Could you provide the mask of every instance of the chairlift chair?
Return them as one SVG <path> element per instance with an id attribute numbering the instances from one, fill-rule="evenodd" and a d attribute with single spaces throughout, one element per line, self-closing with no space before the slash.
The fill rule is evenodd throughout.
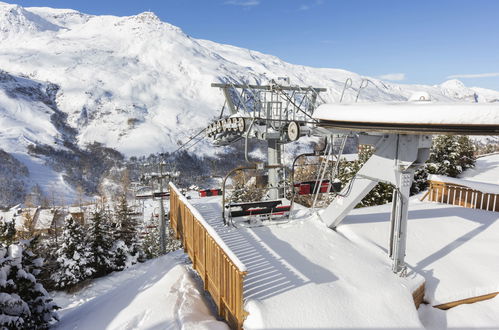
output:
<path id="1" fill-rule="evenodd" d="M 199 189 L 198 192 L 200 197 L 205 197 L 218 196 L 222 195 L 222 189 Z"/>
<path id="2" fill-rule="evenodd" d="M 289 217 L 292 206 L 290 203 L 286 203 L 286 199 L 265 199 L 243 202 L 235 202 L 226 196 L 227 188 L 226 184 L 228 178 L 236 172 L 253 171 L 260 171 L 278 168 L 285 170 L 284 165 L 265 165 L 261 166 L 256 164 L 254 166 L 240 167 L 231 170 L 225 177 L 223 181 L 222 192 L 222 216 L 225 225 L 232 224 L 234 227 L 233 218 L 242 217 L 264 217 L 268 219 L 275 217 L 285 218 Z M 263 180 L 259 181 L 265 185 L 259 188 L 254 188 L 257 190 L 267 192 L 271 189 L 281 189 L 285 190 L 289 187 L 285 185 L 280 185 L 276 187 L 269 187 Z"/>

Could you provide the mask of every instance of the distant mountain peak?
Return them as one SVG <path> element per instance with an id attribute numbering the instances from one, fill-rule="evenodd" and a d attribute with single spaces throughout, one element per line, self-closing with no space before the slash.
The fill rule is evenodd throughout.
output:
<path id="1" fill-rule="evenodd" d="M 451 79 L 444 82 L 440 85 L 443 88 L 447 88 L 454 89 L 458 88 L 458 89 L 462 88 L 466 88 L 466 87 L 463 82 L 457 79 Z"/>
<path id="2" fill-rule="evenodd" d="M 58 31 L 62 27 L 51 23 L 45 19 L 19 5 L 0 2 L 0 31 L 3 37 L 8 37 L 14 34 L 31 33 L 35 33 L 47 31 Z"/>
<path id="3" fill-rule="evenodd" d="M 134 16 L 138 19 L 147 22 L 151 21 L 154 22 L 159 22 L 161 21 L 157 15 L 153 12 L 149 11 L 146 11 Z"/>

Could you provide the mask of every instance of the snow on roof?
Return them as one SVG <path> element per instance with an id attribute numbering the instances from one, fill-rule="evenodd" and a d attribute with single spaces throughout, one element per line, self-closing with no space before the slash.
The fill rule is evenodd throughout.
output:
<path id="1" fill-rule="evenodd" d="M 187 206 L 194 216 L 203 226 L 212 237 L 223 250 L 232 261 L 235 265 L 240 271 L 247 271 L 246 266 L 240 260 L 231 250 L 225 243 L 217 232 L 205 219 L 201 214 L 187 199 L 178 189 L 171 181 L 169 185 L 176 193 L 179 196 L 179 200 L 183 202 Z"/>
<path id="2" fill-rule="evenodd" d="M 499 103 L 449 103 L 427 102 L 391 102 L 389 103 L 363 103 L 341 104 L 324 104 L 319 106 L 313 115 L 314 119 L 337 121 L 371 123 L 443 124 L 450 125 L 499 125 Z"/>
<path id="3" fill-rule="evenodd" d="M 55 210 L 51 209 L 41 209 L 38 214 L 35 225 L 35 229 L 38 230 L 48 229 L 51 228 L 55 214 Z"/>
<path id="4" fill-rule="evenodd" d="M 3 222 L 14 220 L 16 230 L 19 230 L 23 228 L 24 221 L 24 217 L 19 213 L 20 209 L 16 207 L 10 209 L 6 211 L 0 211 L 0 221 Z"/>
<path id="5" fill-rule="evenodd" d="M 429 175 L 427 180 L 435 181 L 464 186 L 484 193 L 495 194 L 499 194 L 499 185 L 481 182 L 456 178 L 440 175 Z"/>
<path id="6" fill-rule="evenodd" d="M 84 211 L 82 207 L 76 206 L 72 206 L 68 208 L 68 212 L 71 213 L 80 213 Z"/>

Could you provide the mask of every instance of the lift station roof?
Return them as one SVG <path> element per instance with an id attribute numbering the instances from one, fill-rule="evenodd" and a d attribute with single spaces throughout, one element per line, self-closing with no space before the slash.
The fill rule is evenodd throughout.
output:
<path id="1" fill-rule="evenodd" d="M 499 135 L 499 103 L 442 103 L 425 101 L 421 102 L 365 103 L 341 104 L 324 104 L 318 107 L 314 113 L 313 118 L 319 120 L 319 126 L 358 131 L 377 131 L 391 133 L 432 134 L 494 135 Z"/>

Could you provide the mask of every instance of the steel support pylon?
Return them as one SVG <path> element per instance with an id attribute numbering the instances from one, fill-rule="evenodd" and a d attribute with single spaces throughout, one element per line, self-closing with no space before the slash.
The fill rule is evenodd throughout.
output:
<path id="1" fill-rule="evenodd" d="M 359 143 L 374 145 L 375 149 L 374 153 L 359 171 L 355 177 L 320 215 L 321 219 L 331 228 L 335 229 L 352 209 L 381 181 L 395 185 L 390 225 L 390 256 L 393 261 L 392 268 L 395 273 L 403 274 L 405 269 L 404 259 L 407 236 L 408 207 L 410 192 L 415 170 L 424 164 L 428 158 L 432 140 L 431 135 L 418 135 L 391 134 L 387 135 L 365 135 L 359 137 Z"/>
<path id="2" fill-rule="evenodd" d="M 269 196 L 272 199 L 278 199 L 284 197 L 284 192 L 282 188 L 278 188 L 281 184 L 281 179 L 282 169 L 278 168 L 268 169 Z M 268 165 L 282 165 L 281 154 L 281 147 L 278 139 L 268 139 Z"/>

